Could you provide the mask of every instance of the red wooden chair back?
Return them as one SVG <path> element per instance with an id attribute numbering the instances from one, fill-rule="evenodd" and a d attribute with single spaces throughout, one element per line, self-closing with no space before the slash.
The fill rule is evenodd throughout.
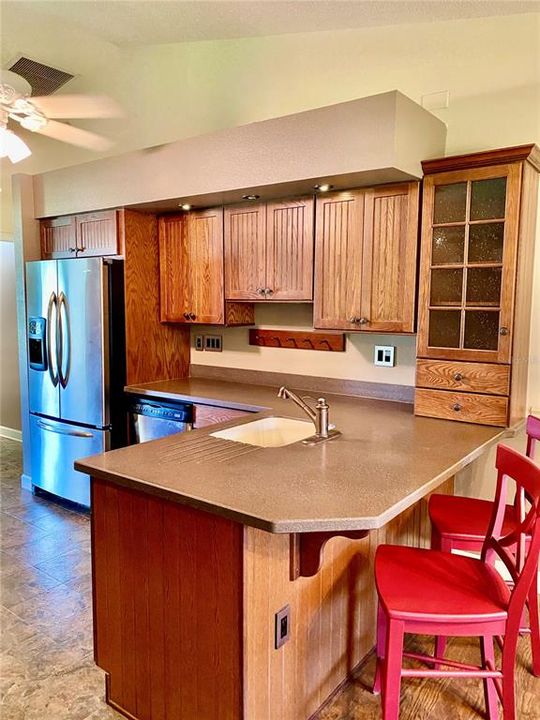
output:
<path id="1" fill-rule="evenodd" d="M 496 465 L 498 472 L 497 485 L 493 513 L 482 551 L 482 560 L 493 564 L 496 555 L 500 558 L 511 575 L 514 584 L 508 612 L 510 624 L 519 623 L 530 587 L 537 569 L 540 550 L 540 469 L 533 461 L 507 446 L 499 445 L 497 449 Z M 517 524 L 505 535 L 501 535 L 506 505 L 508 479 L 516 484 L 516 497 L 515 504 Z"/>

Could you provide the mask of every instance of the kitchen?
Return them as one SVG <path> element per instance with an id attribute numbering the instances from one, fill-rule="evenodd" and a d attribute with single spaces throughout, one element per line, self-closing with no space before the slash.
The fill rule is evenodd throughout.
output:
<path id="1" fill-rule="evenodd" d="M 468 495 L 493 470 L 495 445 L 508 442 L 524 453 L 524 420 L 538 405 L 531 393 L 537 369 L 529 360 L 539 153 L 533 142 L 453 154 L 446 151 L 446 126 L 433 114 L 396 90 L 170 142 L 148 153 L 132 152 L 14 179 L 14 203 L 23 318 L 19 322 L 21 362 L 28 371 L 28 389 L 22 392 L 23 487 L 45 503 L 50 493 L 92 509 L 92 584 L 95 662 L 106 674 L 107 703 L 127 717 L 321 718 L 343 694 L 375 644 L 376 608 L 373 563 L 376 547 L 385 542 L 428 547 L 430 531 L 426 499 L 431 492 Z M 368 370 L 353 380 L 346 367 L 351 352 L 360 354 Z M 400 359 L 412 356 L 414 382 L 405 382 Z M 380 704 L 361 697 L 369 717 L 378 717 Z M 527 688 L 533 699 L 539 683 L 526 666 Z M 462 702 L 457 711 L 474 718 L 474 709 Z M 72 447 L 59 440 L 66 431 L 75 436 Z M 97 398 L 97 416 L 84 414 Z M 519 643 L 530 654 L 528 637 Z"/>

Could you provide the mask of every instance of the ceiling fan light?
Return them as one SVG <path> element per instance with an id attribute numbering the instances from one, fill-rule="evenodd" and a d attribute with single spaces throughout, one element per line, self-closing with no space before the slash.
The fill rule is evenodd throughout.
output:
<path id="1" fill-rule="evenodd" d="M 28 130 L 33 132 L 38 131 L 44 127 L 47 123 L 47 118 L 37 115 L 30 115 L 24 117 L 20 119 L 20 123 L 22 127 Z"/>
<path id="2" fill-rule="evenodd" d="M 31 155 L 31 151 L 24 141 L 15 135 L 12 131 L 5 128 L 0 128 L 0 157 L 8 157 L 13 164 L 23 160 Z"/>

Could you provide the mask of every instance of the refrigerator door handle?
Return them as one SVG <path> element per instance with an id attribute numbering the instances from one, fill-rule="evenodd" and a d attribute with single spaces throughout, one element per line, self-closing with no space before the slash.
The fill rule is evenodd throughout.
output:
<path id="1" fill-rule="evenodd" d="M 61 386 L 65 389 L 69 381 L 71 362 L 71 330 L 69 312 L 69 306 L 67 298 L 63 291 L 59 293 L 58 300 L 58 341 L 57 345 L 58 361 L 58 375 Z M 67 341 L 67 361 L 65 375 L 63 370 L 64 354 L 64 337 Z M 65 310 L 65 334 L 64 331 L 64 324 L 62 318 L 62 306 Z"/>
<path id="2" fill-rule="evenodd" d="M 42 429 L 59 434 L 82 438 L 92 438 L 94 437 L 92 433 L 82 431 L 62 430 L 54 426 L 50 425 L 46 423 L 41 420 L 38 420 L 37 425 Z"/>
<path id="3" fill-rule="evenodd" d="M 58 306 L 58 299 L 55 292 L 53 291 L 50 296 L 48 303 L 47 314 L 46 344 L 47 360 L 49 375 L 52 383 L 54 387 L 57 387 L 59 380 L 59 375 L 58 370 L 59 366 L 58 361 L 58 344 L 56 341 L 56 372 L 53 367 L 53 358 L 51 350 L 51 333 L 53 310 L 53 305 L 56 313 L 56 326 L 58 326 L 59 309 Z"/>

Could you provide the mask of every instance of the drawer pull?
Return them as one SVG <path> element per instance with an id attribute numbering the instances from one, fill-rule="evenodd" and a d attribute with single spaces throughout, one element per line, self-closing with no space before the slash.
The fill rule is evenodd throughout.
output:
<path id="1" fill-rule="evenodd" d="M 462 407 L 459 403 L 455 403 L 453 406 L 453 410 L 457 412 L 461 411 Z"/>
<path id="2" fill-rule="evenodd" d="M 456 372 L 453 377 L 453 379 L 457 382 L 459 382 L 463 380 L 463 376 L 461 373 L 457 372 Z"/>

